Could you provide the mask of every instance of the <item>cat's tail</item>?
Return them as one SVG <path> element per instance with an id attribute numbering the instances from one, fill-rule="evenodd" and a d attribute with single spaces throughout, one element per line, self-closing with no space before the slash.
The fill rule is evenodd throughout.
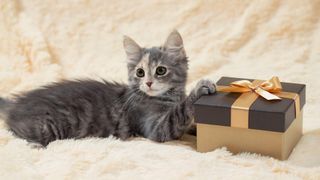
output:
<path id="1" fill-rule="evenodd" d="M 11 101 L 4 98 L 1 98 L 0 96 L 0 118 L 2 119 L 6 119 L 7 115 L 9 110 L 12 105 L 12 102 Z"/>

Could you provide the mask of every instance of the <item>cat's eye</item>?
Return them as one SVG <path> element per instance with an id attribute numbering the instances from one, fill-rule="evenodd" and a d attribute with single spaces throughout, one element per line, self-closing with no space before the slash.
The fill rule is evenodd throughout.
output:
<path id="1" fill-rule="evenodd" d="M 158 68 L 157 66 L 156 73 L 158 75 L 162 75 L 166 74 L 167 70 L 165 67 L 161 66 L 159 66 Z"/>
<path id="2" fill-rule="evenodd" d="M 143 69 L 142 68 L 138 68 L 136 71 L 136 76 L 139 77 L 144 77 L 145 73 Z"/>

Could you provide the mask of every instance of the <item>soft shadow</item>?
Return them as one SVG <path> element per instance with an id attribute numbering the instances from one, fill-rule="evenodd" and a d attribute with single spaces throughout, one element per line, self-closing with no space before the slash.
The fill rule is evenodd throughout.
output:
<path id="1" fill-rule="evenodd" d="M 320 129 L 316 129 L 316 130 L 311 131 L 304 134 L 290 156 L 288 160 L 288 163 L 300 166 L 309 167 L 320 167 Z"/>

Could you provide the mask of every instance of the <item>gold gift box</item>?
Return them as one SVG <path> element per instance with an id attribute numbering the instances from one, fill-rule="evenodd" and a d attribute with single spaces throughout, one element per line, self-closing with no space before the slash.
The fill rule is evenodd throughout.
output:
<path id="1" fill-rule="evenodd" d="M 292 150 L 300 139 L 302 135 L 302 112 L 292 123 L 290 127 L 283 133 L 279 132 L 273 132 L 261 130 L 250 129 L 236 128 L 224 126 L 203 124 L 197 123 L 197 150 L 200 152 L 206 152 L 222 147 L 227 147 L 228 150 L 234 153 L 247 152 L 257 153 L 274 157 L 281 160 L 284 160 L 288 158 Z"/>
<path id="2" fill-rule="evenodd" d="M 195 121 L 197 124 L 197 150 L 200 152 L 206 152 L 211 151 L 217 148 L 226 147 L 230 151 L 234 153 L 247 152 L 256 153 L 273 157 L 282 160 L 287 159 L 295 146 L 298 142 L 302 135 L 302 128 L 303 116 L 302 109 L 305 103 L 305 85 L 289 83 L 281 83 L 283 92 L 290 93 L 297 96 L 287 97 L 281 97 L 282 93 L 274 93 L 283 99 L 276 101 L 269 101 L 257 95 L 252 96 L 256 96 L 249 105 L 247 109 L 240 106 L 234 106 L 235 102 L 239 104 L 239 99 L 247 100 L 255 92 L 246 92 L 248 94 L 228 92 L 218 92 L 215 94 L 201 97 L 195 104 Z M 235 81 L 241 80 L 237 78 L 222 77 L 217 83 L 218 86 L 226 86 Z M 255 80 L 248 80 L 254 83 Z"/>

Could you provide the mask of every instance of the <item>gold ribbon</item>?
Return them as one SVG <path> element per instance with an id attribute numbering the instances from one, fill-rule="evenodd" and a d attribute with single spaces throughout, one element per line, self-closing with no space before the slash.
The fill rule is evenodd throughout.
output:
<path id="1" fill-rule="evenodd" d="M 296 118 L 300 113 L 300 99 L 298 93 L 286 92 L 282 92 L 282 87 L 278 77 L 273 77 L 267 81 L 259 80 L 255 80 L 251 82 L 247 80 L 242 80 L 233 82 L 228 86 L 217 86 L 217 91 L 224 92 L 235 92 L 242 93 L 232 105 L 231 108 L 231 127 L 245 128 L 249 128 L 249 112 L 250 106 L 254 103 L 256 99 L 260 96 L 270 101 L 273 100 L 281 100 L 281 98 L 279 97 L 293 99 L 295 103 L 295 108 Z"/>
<path id="2" fill-rule="evenodd" d="M 250 91 L 254 92 L 259 95 L 268 100 L 280 100 L 281 98 L 271 93 L 276 93 L 281 92 L 282 88 L 279 78 L 275 76 L 276 77 L 273 77 L 269 80 L 268 81 L 264 81 L 255 85 L 254 83 L 247 80 L 243 80 L 235 81 L 230 84 L 230 86 L 220 88 L 219 91 L 224 92 L 237 92 L 239 93 L 252 92 Z"/>

